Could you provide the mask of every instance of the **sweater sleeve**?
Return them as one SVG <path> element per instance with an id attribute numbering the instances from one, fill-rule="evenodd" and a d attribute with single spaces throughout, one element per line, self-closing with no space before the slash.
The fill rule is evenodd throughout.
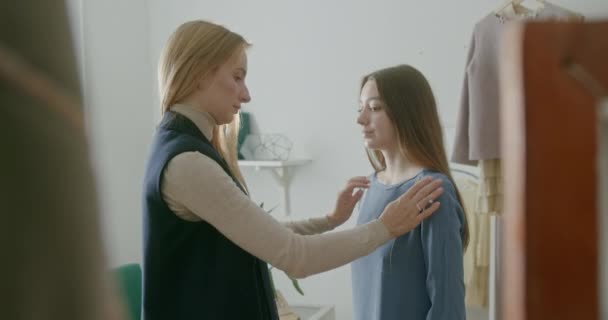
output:
<path id="1" fill-rule="evenodd" d="M 458 203 L 454 190 L 449 182 L 444 181 L 443 187 L 446 192 L 439 197 L 441 207 L 436 213 L 421 223 L 421 231 L 423 254 L 426 267 L 426 289 L 431 302 L 431 307 L 427 314 L 426 320 L 444 320 L 465 319 L 465 293 L 463 267 L 463 249 L 461 233 L 463 222 L 460 217 L 463 212 Z"/>
<path id="2" fill-rule="evenodd" d="M 392 238 L 383 223 L 379 220 L 348 230 L 308 236 L 297 234 L 274 219 L 242 192 L 233 181 L 215 161 L 197 152 L 188 152 L 177 155 L 169 162 L 163 174 L 161 190 L 163 198 L 172 211 L 186 211 L 194 214 L 212 225 L 220 232 L 237 245 L 255 256 L 284 271 L 291 277 L 301 278 L 338 267 L 369 253 Z"/>
<path id="3" fill-rule="evenodd" d="M 301 235 L 309 235 L 320 234 L 331 230 L 334 228 L 327 217 L 310 218 L 305 220 L 283 222 L 284 226 L 290 229 L 294 232 Z"/>
<path id="4" fill-rule="evenodd" d="M 476 165 L 476 161 L 470 159 L 469 122 L 470 110 L 469 87 L 469 70 L 475 55 L 476 43 L 474 30 L 470 43 L 466 63 L 462 88 L 460 106 L 456 126 L 452 155 L 452 161 L 458 163 L 470 165 Z"/>

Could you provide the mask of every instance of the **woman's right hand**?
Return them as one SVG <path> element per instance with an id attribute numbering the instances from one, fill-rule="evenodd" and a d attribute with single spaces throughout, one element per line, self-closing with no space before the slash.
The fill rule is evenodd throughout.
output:
<path id="1" fill-rule="evenodd" d="M 437 210 L 440 206 L 439 202 L 435 201 L 443 192 L 441 179 L 433 179 L 430 177 L 426 177 L 415 184 L 405 193 L 398 198 L 387 205 L 379 218 L 384 224 L 393 237 L 397 237 L 406 233 L 415 228 L 418 224 Z"/>

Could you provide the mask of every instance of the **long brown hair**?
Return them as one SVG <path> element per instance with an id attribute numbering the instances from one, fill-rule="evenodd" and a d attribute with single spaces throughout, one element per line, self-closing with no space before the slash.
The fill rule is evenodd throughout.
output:
<path id="1" fill-rule="evenodd" d="M 197 81 L 201 76 L 205 77 L 212 76 L 214 72 L 236 54 L 250 46 L 248 42 L 240 35 L 220 25 L 200 20 L 186 22 L 179 26 L 169 39 L 162 52 L 158 68 L 158 78 L 162 115 L 173 106 L 189 96 L 196 88 Z M 247 188 L 238 164 L 237 142 L 240 125 L 240 118 L 237 113 L 231 123 L 216 126 L 213 131 L 213 137 L 211 142 L 214 147 L 227 162 L 233 175 L 239 180 L 245 189 Z"/>
<path id="2" fill-rule="evenodd" d="M 384 100 L 386 113 L 397 133 L 399 148 L 402 156 L 413 162 L 431 170 L 442 173 L 448 177 L 454 187 L 459 203 L 464 210 L 464 204 L 459 191 L 451 175 L 444 146 L 442 130 L 439 119 L 435 100 L 432 90 L 427 80 L 421 72 L 409 65 L 400 65 L 372 72 L 362 79 L 361 89 L 367 81 L 375 80 L 380 97 Z M 385 159 L 379 150 L 366 149 L 367 155 L 374 169 L 380 171 L 386 168 Z M 469 242 L 469 231 L 466 213 L 464 212 L 464 222 L 462 235 L 463 249 L 466 250 Z"/>

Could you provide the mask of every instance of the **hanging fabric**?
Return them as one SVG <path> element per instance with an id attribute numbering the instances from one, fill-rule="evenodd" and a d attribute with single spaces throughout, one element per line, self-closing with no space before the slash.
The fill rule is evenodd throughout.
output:
<path id="1" fill-rule="evenodd" d="M 498 112 L 500 98 L 498 86 L 498 54 L 500 50 L 499 46 L 501 35 L 507 22 L 515 20 L 547 20 L 551 19 L 568 20 L 580 20 L 581 16 L 545 1 L 543 7 L 535 11 L 518 12 L 513 6 L 508 6 L 498 14 L 493 12 L 482 19 L 475 25 L 467 58 L 465 73 L 461 96 L 461 101 L 452 156 L 452 162 L 470 165 L 477 165 L 479 160 L 500 159 L 499 119 Z"/>
<path id="2" fill-rule="evenodd" d="M 557 19 L 564 20 L 582 20 L 582 16 L 545 1 L 535 1 L 536 5 L 533 9 L 522 5 L 522 1 L 508 1 L 499 8 L 479 21 L 475 26 L 468 52 L 461 97 L 461 101 L 452 156 L 452 162 L 468 165 L 479 166 L 480 171 L 479 184 L 470 216 L 472 221 L 471 256 L 469 263 L 473 263 L 472 273 L 465 277 L 467 288 L 466 305 L 479 306 L 486 306 L 490 299 L 497 299 L 489 296 L 489 271 L 494 263 L 492 256 L 494 250 L 490 247 L 492 235 L 490 217 L 499 215 L 503 210 L 502 170 L 500 148 L 499 103 L 500 99 L 499 88 L 498 59 L 500 48 L 500 39 L 505 25 L 512 21 Z M 467 260 L 465 255 L 465 270 Z"/>
<path id="3" fill-rule="evenodd" d="M 468 213 L 467 217 L 469 226 L 470 238 L 470 245 L 463 258 L 464 268 L 464 280 L 466 291 L 465 302 L 467 306 L 486 307 L 488 300 L 488 279 L 489 265 L 487 260 L 483 256 L 489 255 L 482 250 L 489 250 L 489 245 L 482 249 L 478 245 L 478 236 L 489 233 L 489 223 L 484 222 L 488 219 L 488 216 L 482 216 L 474 214 L 470 214 L 475 207 L 479 186 L 479 181 L 478 177 L 470 173 L 455 169 L 451 170 L 463 201 L 464 210 Z"/>

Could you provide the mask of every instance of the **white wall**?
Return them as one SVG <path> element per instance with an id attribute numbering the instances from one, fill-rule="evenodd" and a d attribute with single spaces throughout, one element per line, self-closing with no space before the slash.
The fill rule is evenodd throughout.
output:
<path id="1" fill-rule="evenodd" d="M 104 213 L 105 237 L 113 265 L 141 260 L 140 188 L 144 163 L 158 108 L 155 87 L 155 68 L 161 48 L 172 31 L 185 20 L 206 19 L 220 23 L 242 34 L 255 45 L 249 50 L 249 72 L 248 81 L 253 99 L 245 108 L 264 133 L 285 133 L 294 143 L 292 158 L 313 158 L 313 163 L 298 170 L 292 185 L 292 218 L 298 219 L 324 214 L 331 209 L 337 191 L 350 176 L 368 174 L 370 170 L 362 149 L 359 130 L 355 122 L 359 81 L 362 75 L 375 69 L 401 63 L 413 64 L 427 75 L 436 93 L 448 145 L 452 142 L 466 52 L 474 23 L 503 2 L 482 0 L 450 1 L 376 0 L 327 1 L 315 0 L 301 2 L 274 0 L 259 1 L 143 0 L 106 0 L 102 1 L 83 1 L 85 88 Z M 291 303 L 336 304 L 338 319 L 351 319 L 350 270 L 347 266 L 300 281 L 306 296 L 299 296 L 282 273 L 274 273 L 277 285 Z M 268 207 L 280 202 L 280 194 L 269 173 L 244 170 L 255 201 L 264 201 Z M 590 17 L 608 16 L 608 2 L 603 0 L 553 1 Z"/>
<path id="2" fill-rule="evenodd" d="M 221 2 L 185 0 L 168 2 L 157 0 L 151 2 L 151 57 L 155 61 L 166 38 L 178 24 L 191 19 L 207 19 L 222 24 L 244 35 L 253 45 L 249 53 L 249 84 L 253 100 L 246 107 L 264 133 L 284 133 L 294 142 L 293 157 L 313 158 L 313 162 L 296 173 L 292 188 L 292 216 L 296 219 L 323 214 L 331 210 L 336 192 L 350 176 L 367 174 L 371 171 L 362 149 L 359 131 L 355 122 L 359 81 L 362 75 L 375 69 L 401 63 L 411 64 L 419 68 L 428 78 L 435 91 L 448 141 L 451 145 L 458 106 L 464 65 L 472 28 L 477 21 L 499 5 L 502 1 L 473 0 L 465 1 L 331 1 L 313 0 L 301 2 L 275 0 L 263 1 L 225 0 Z M 291 303 L 336 304 L 338 319 L 351 319 L 350 270 L 347 266 L 300 281 L 306 296 L 298 295 L 282 272 L 274 272 L 277 285 Z M 269 173 L 245 170 L 245 174 L 255 199 L 269 206 L 280 202 L 280 194 Z M 608 3 L 604 0 L 553 1 L 589 16 L 608 16 Z"/>
<path id="3" fill-rule="evenodd" d="M 122 1 L 118 0 L 90 1 L 70 0 L 69 4 L 76 35 L 82 75 L 84 80 L 85 109 L 101 203 L 105 242 L 111 266 L 141 260 L 141 188 L 144 164 L 148 146 L 154 125 L 154 73 L 150 64 L 148 7 L 145 0 Z"/>

